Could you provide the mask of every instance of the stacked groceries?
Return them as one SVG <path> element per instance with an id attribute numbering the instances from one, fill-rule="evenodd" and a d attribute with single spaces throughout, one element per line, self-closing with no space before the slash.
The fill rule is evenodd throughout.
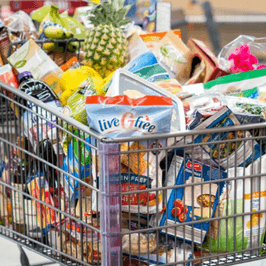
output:
<path id="1" fill-rule="evenodd" d="M 265 213 L 260 211 L 266 208 L 266 164 L 264 128 L 233 131 L 232 127 L 266 122 L 266 58 L 263 53 L 264 38 L 257 42 L 255 37 L 241 36 L 223 48 L 217 58 L 202 41 L 191 38 L 186 45 L 182 40 L 180 29 L 160 32 L 145 31 L 125 18 L 131 6 L 124 6 L 124 1 L 91 1 L 88 8 L 89 30 L 79 16 L 70 17 L 67 13 L 60 14 L 56 5 L 46 6 L 34 11 L 31 17 L 22 11 L 14 14 L 0 22 L 0 80 L 42 102 L 50 108 L 86 126 L 106 139 L 126 138 L 130 141 L 120 143 L 120 160 L 118 164 L 122 192 L 142 190 L 144 192 L 121 196 L 122 232 L 132 232 L 122 236 L 123 265 L 144 265 L 188 261 L 188 265 L 194 265 L 198 258 L 215 253 L 235 252 L 263 246 L 265 231 Z M 95 228 L 100 228 L 101 203 L 95 190 L 87 192 L 80 180 L 98 189 L 101 172 L 97 148 L 97 140 L 30 101 L 2 90 L 10 98 L 10 106 L 21 126 L 20 134 L 1 163 L 0 180 L 11 186 L 0 186 L 0 225 L 16 225 L 16 231 L 42 242 L 52 232 L 57 232 L 56 248 L 70 256 L 85 260 L 92 264 L 100 264 L 102 255 L 100 234 L 92 229 L 85 231 L 82 223 L 64 216 L 48 206 L 55 207 L 74 216 Z M 29 153 L 19 152 L 16 145 L 46 161 L 30 160 Z M 221 128 L 219 133 L 200 134 L 201 130 Z M 86 209 L 80 207 L 82 197 L 90 202 Z M 35 203 L 33 197 L 47 204 Z M 142 233 L 131 231 L 149 228 Z M 192 132 L 186 136 L 174 133 Z M 159 133 L 160 137 L 149 138 Z M 58 125 L 66 131 L 60 131 Z"/>

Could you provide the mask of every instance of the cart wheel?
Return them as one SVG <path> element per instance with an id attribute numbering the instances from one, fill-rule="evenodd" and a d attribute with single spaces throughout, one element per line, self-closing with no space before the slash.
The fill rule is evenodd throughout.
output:
<path id="1" fill-rule="evenodd" d="M 21 266 L 30 266 L 28 258 L 26 254 L 21 245 L 18 245 L 18 247 L 20 251 L 20 258 Z"/>

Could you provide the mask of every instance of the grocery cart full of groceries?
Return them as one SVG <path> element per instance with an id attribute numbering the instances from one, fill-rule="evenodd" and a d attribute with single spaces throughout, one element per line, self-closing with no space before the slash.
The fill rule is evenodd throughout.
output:
<path id="1" fill-rule="evenodd" d="M 185 44 L 180 30 L 156 31 L 157 16 L 145 30 L 124 18 L 131 7 L 118 1 L 90 1 L 89 6 L 77 8 L 74 17 L 59 13 L 58 7 L 50 5 L 39 8 L 30 15 L 20 11 L 3 20 L 0 26 L 0 235 L 63 265 L 218 265 L 230 265 L 265 259 L 266 197 L 266 70 L 265 39 L 242 35 L 221 49 L 217 58 L 202 41 L 192 38 Z M 84 24 L 84 7 L 88 23 Z"/>

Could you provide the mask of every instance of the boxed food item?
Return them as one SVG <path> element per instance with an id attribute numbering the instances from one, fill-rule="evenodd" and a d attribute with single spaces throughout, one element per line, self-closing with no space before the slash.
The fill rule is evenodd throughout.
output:
<path id="1" fill-rule="evenodd" d="M 153 52 L 155 52 L 157 44 L 161 41 L 168 32 L 166 31 L 162 32 L 156 32 L 144 34 L 141 34 L 140 37 L 143 41 L 148 49 Z M 178 29 L 173 31 L 173 33 L 176 35 L 180 38 L 181 38 L 181 30 Z"/>
<path id="2" fill-rule="evenodd" d="M 204 222 L 203 219 L 208 219 L 213 217 L 220 196 L 224 189 L 227 176 L 227 173 L 189 158 L 184 158 L 177 156 L 175 156 L 172 161 L 170 168 L 167 175 L 167 187 L 175 186 L 177 188 L 165 190 L 167 202 L 165 202 L 167 211 L 159 215 L 159 226 L 172 225 L 173 227 L 160 230 L 164 233 L 182 239 L 189 241 L 193 239 L 195 243 L 202 244 L 210 226 L 210 222 Z M 192 225 L 186 225 L 186 222 L 190 222 L 192 221 L 200 221 Z M 156 226 L 156 218 L 154 216 L 153 225 Z M 210 181 L 214 181 L 209 184 L 204 183 Z M 181 226 L 175 226 L 179 224 Z M 224 179 L 224 181 L 219 180 Z"/>
<path id="3" fill-rule="evenodd" d="M 11 42 L 9 37 L 9 33 L 7 29 L 4 25 L 2 21 L 0 19 L 0 52 L 1 62 L 3 62 L 3 64 L 7 64 L 8 63 L 9 49 Z"/>
<path id="4" fill-rule="evenodd" d="M 217 79 L 217 78 L 228 74 L 228 73 L 220 69 L 219 66 L 218 61 L 216 57 L 206 45 L 201 41 L 194 39 L 190 38 L 187 44 L 188 47 L 191 51 L 193 55 L 191 77 L 187 83 L 188 84 L 201 83 L 205 83 L 212 80 Z M 198 66 L 202 63 L 203 63 L 203 67 L 201 68 L 200 73 L 196 74 L 196 70 Z"/>
<path id="5" fill-rule="evenodd" d="M 62 186 L 67 196 L 71 201 L 75 202 L 79 197 L 79 195 L 85 191 L 84 186 L 79 182 L 80 180 L 85 181 L 89 181 L 91 172 L 91 157 L 92 157 L 90 145 L 86 143 L 91 143 L 90 138 L 87 134 L 83 135 L 81 132 L 79 137 L 85 140 L 85 142 L 80 142 L 77 138 L 73 138 L 73 140 L 66 148 L 66 156 L 64 159 L 63 164 L 61 168 L 65 173 L 60 172 L 63 177 L 60 180 Z M 74 133 L 77 137 L 78 133 L 79 132 L 75 131 Z M 75 178 L 74 180 L 73 175 Z"/>
<path id="6" fill-rule="evenodd" d="M 173 106 L 171 98 L 159 96 L 148 96 L 132 99 L 124 95 L 113 97 L 93 96 L 87 97 L 86 104 L 86 109 L 88 117 L 88 122 L 94 130 L 109 138 L 116 137 L 125 137 L 157 134 L 170 132 L 172 114 Z M 157 188 L 161 186 L 161 177 L 162 173 L 160 169 L 156 168 L 156 159 L 160 160 L 164 153 L 163 150 L 158 157 L 152 152 L 146 152 L 145 149 L 159 145 L 153 140 L 148 141 L 135 141 L 121 145 L 121 151 L 125 154 L 121 154 L 121 163 L 125 166 L 121 171 L 121 188 L 123 192 L 139 190 L 138 188 L 145 191 L 148 188 Z M 156 213 L 157 206 L 160 211 L 162 201 L 161 192 L 150 193 L 144 192 L 139 195 L 135 194 L 122 197 L 122 210 L 127 212 L 138 213 Z M 93 169 L 95 170 L 97 162 L 95 160 Z M 98 173 L 93 173 L 93 176 L 98 176 Z M 129 151 L 136 151 L 133 153 L 126 153 Z M 159 178 L 157 178 L 156 172 L 158 172 Z M 98 159 L 94 155 L 94 160 Z M 107 114 L 112 118 L 108 118 Z"/>
<path id="7" fill-rule="evenodd" d="M 13 67 L 20 73 L 27 71 L 30 71 L 35 79 L 43 81 L 48 84 L 55 93 L 60 97 L 61 93 L 59 82 L 60 78 L 63 72 L 49 56 L 31 39 L 28 41 L 7 59 Z"/>
<path id="8" fill-rule="evenodd" d="M 171 3 L 169 2 L 158 2 L 154 4 L 153 4 L 145 14 L 144 12 L 143 26 L 143 30 L 149 32 L 154 32 L 169 31 L 171 28 Z"/>
<path id="9" fill-rule="evenodd" d="M 184 147 L 184 145 L 192 143 L 199 143 L 200 145 L 191 147 L 187 146 L 186 149 L 186 153 L 194 157 L 195 160 L 200 160 L 206 164 L 218 167 L 225 169 L 237 166 L 238 167 L 247 166 L 262 155 L 263 152 L 259 144 L 253 139 L 241 141 L 241 139 L 251 137 L 251 133 L 239 130 L 237 131 L 226 131 L 221 133 L 205 134 L 201 134 L 193 136 L 188 136 L 177 143 L 177 147 Z M 210 117 L 196 127 L 195 130 L 199 130 L 203 129 L 233 126 L 239 126 L 240 123 L 236 117 L 228 107 L 223 107 L 223 108 Z M 227 139 L 229 143 L 212 143 L 208 144 L 208 142 L 218 141 L 222 141 Z"/>
<path id="10" fill-rule="evenodd" d="M 253 164 L 245 168 L 244 167 L 232 168 L 228 169 L 228 181 L 227 190 L 220 196 L 219 207 L 215 212 L 214 217 L 225 217 L 236 214 L 254 212 L 254 214 L 241 216 L 234 218 L 223 219 L 211 222 L 211 229 L 202 247 L 212 252 L 230 252 L 262 246 L 265 233 L 265 212 L 264 212 L 266 204 L 266 157 L 264 154 L 262 157 L 253 162 Z M 241 177 L 245 175 L 245 179 L 229 180 L 233 178 Z M 257 252 L 257 250 L 253 250 L 252 252 Z"/>
<path id="11" fill-rule="evenodd" d="M 181 39 L 171 31 L 166 34 L 158 44 L 156 48 L 155 55 L 160 65 L 162 65 L 168 72 L 171 78 L 176 78 L 181 84 L 185 84 L 189 79 L 190 77 L 193 55 L 189 48 L 185 45 Z"/>

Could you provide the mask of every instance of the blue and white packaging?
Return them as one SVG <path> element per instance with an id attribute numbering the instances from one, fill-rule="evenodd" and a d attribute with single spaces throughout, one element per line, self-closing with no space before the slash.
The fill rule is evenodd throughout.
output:
<path id="1" fill-rule="evenodd" d="M 168 174 L 167 186 L 175 186 L 177 188 L 167 191 L 167 201 L 166 205 L 167 211 L 160 215 L 159 220 L 159 226 L 173 226 L 167 229 L 162 229 L 161 232 L 178 238 L 184 240 L 193 241 L 198 244 L 202 244 L 211 223 L 202 221 L 204 219 L 208 219 L 213 217 L 216 208 L 219 201 L 220 196 L 225 188 L 225 184 L 227 177 L 227 173 L 188 158 L 185 159 L 176 155 L 172 161 Z M 200 221 L 192 226 L 191 224 L 187 225 L 186 223 L 193 221 Z M 180 211 L 175 212 L 172 211 L 176 208 L 180 209 Z M 211 183 L 205 184 L 203 183 L 209 181 L 215 181 Z M 220 180 L 224 178 L 224 182 Z M 182 185 L 189 185 L 185 187 Z M 184 226 L 177 226 L 178 224 Z"/>
<path id="2" fill-rule="evenodd" d="M 112 138 L 121 137 L 146 135 L 155 134 L 166 133 L 170 132 L 172 114 L 173 110 L 173 104 L 171 98 L 156 96 L 147 96 L 137 99 L 132 99 L 126 96 L 105 97 L 101 96 L 89 96 L 86 101 L 86 109 L 89 127 L 93 129 L 106 137 Z"/>
<path id="3" fill-rule="evenodd" d="M 227 131 L 210 134 L 201 134 L 193 136 L 188 136 L 177 143 L 177 147 L 187 145 L 186 149 L 186 153 L 194 157 L 195 160 L 198 160 L 206 164 L 225 169 L 233 167 L 246 167 L 262 155 L 263 151 L 259 144 L 255 140 L 247 139 L 252 137 L 249 131 L 228 131 Z M 236 117 L 228 107 L 224 107 L 209 118 L 196 127 L 195 130 L 201 130 L 211 128 L 220 128 L 236 126 L 240 126 L 240 123 Z M 187 144 L 194 144 L 198 143 L 200 145 L 191 147 Z M 215 142 L 221 142 L 228 139 L 228 142 L 218 143 L 212 143 Z M 248 138 L 242 142 L 242 138 Z"/>
<path id="4" fill-rule="evenodd" d="M 72 201 L 79 198 L 81 192 L 79 189 L 83 187 L 78 180 L 85 181 L 90 178 L 91 170 L 91 149 L 88 145 L 82 146 L 85 144 L 81 142 L 79 147 L 79 140 L 75 139 L 69 144 L 67 156 L 64 159 L 63 163 L 62 170 L 68 173 L 70 175 L 64 174 L 62 179 L 61 177 L 61 184 L 68 198 Z M 76 180 L 70 176 L 71 175 L 78 179 Z M 89 139 L 85 139 L 86 142 Z M 73 143 L 74 141 L 74 149 L 73 147 Z M 84 153 L 85 150 L 85 155 Z"/>

